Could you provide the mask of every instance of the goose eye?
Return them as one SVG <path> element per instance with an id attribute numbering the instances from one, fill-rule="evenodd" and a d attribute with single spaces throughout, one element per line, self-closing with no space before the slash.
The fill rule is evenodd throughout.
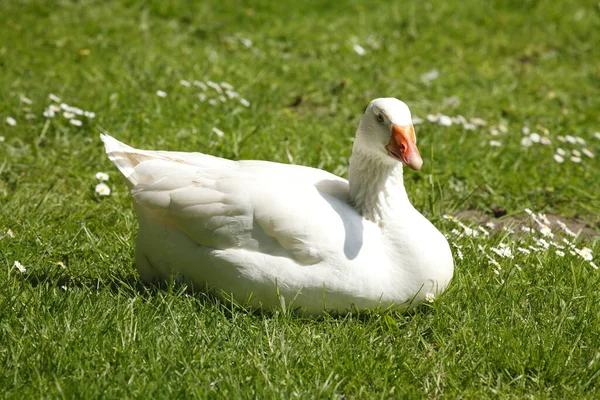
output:
<path id="1" fill-rule="evenodd" d="M 379 123 L 383 123 L 384 122 L 384 118 L 383 113 L 382 115 L 381 113 L 377 115 L 377 119 Z"/>

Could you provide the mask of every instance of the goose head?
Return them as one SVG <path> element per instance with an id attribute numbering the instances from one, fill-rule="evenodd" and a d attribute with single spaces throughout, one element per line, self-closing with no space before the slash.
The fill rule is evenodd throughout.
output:
<path id="1" fill-rule="evenodd" d="M 359 151 L 386 164 L 391 164 L 399 162 L 414 170 L 419 170 L 422 166 L 423 161 L 416 145 L 416 138 L 409 108 L 405 103 L 395 98 L 377 98 L 370 103 L 360 121 L 354 145 L 354 151 Z"/>

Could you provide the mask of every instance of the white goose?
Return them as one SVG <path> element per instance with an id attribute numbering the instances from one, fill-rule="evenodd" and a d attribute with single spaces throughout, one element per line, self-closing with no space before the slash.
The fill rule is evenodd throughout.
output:
<path id="1" fill-rule="evenodd" d="M 136 267 L 143 281 L 164 280 L 174 273 L 194 288 L 211 288 L 234 297 L 240 302 L 268 309 L 281 304 L 281 296 L 286 303 L 309 314 L 317 314 L 327 310 L 367 309 L 392 305 L 413 306 L 422 302 L 427 293 L 439 294 L 446 288 L 453 275 L 453 258 L 445 237 L 410 204 L 403 182 L 403 164 L 418 171 L 422 165 L 409 110 L 405 103 L 393 98 L 380 98 L 371 102 L 360 121 L 350 160 L 348 181 L 325 171 L 308 167 L 261 161 L 233 161 L 198 153 L 136 150 L 107 135 L 101 135 L 108 156 L 128 180 L 140 227 L 136 247 Z"/>

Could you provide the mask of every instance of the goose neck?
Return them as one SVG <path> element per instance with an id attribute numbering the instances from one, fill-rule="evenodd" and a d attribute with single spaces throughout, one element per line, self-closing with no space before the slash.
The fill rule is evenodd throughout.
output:
<path id="1" fill-rule="evenodd" d="M 381 226 L 385 221 L 398 216 L 398 210 L 402 210 L 410 205 L 404 185 L 402 163 L 391 163 L 365 154 L 359 151 L 354 151 L 350 159 L 349 172 L 350 199 L 352 203 L 363 217 Z"/>

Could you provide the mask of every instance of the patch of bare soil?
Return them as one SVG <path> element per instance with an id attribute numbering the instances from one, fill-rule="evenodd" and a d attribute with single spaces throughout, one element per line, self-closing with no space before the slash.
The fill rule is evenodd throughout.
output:
<path id="1" fill-rule="evenodd" d="M 494 231 L 499 230 L 505 227 L 512 229 L 517 233 L 522 226 L 532 228 L 536 226 L 535 222 L 527 214 L 515 215 L 507 215 L 497 218 L 477 210 L 467 210 L 456 213 L 455 217 L 465 222 L 472 222 L 478 224 L 484 224 L 491 221 L 496 225 Z M 583 238 L 590 238 L 600 236 L 600 225 L 588 222 L 580 218 L 567 217 L 551 214 L 545 214 L 546 218 L 551 222 L 550 228 L 554 231 L 563 231 L 557 220 L 565 224 L 572 232 L 576 233 Z"/>

